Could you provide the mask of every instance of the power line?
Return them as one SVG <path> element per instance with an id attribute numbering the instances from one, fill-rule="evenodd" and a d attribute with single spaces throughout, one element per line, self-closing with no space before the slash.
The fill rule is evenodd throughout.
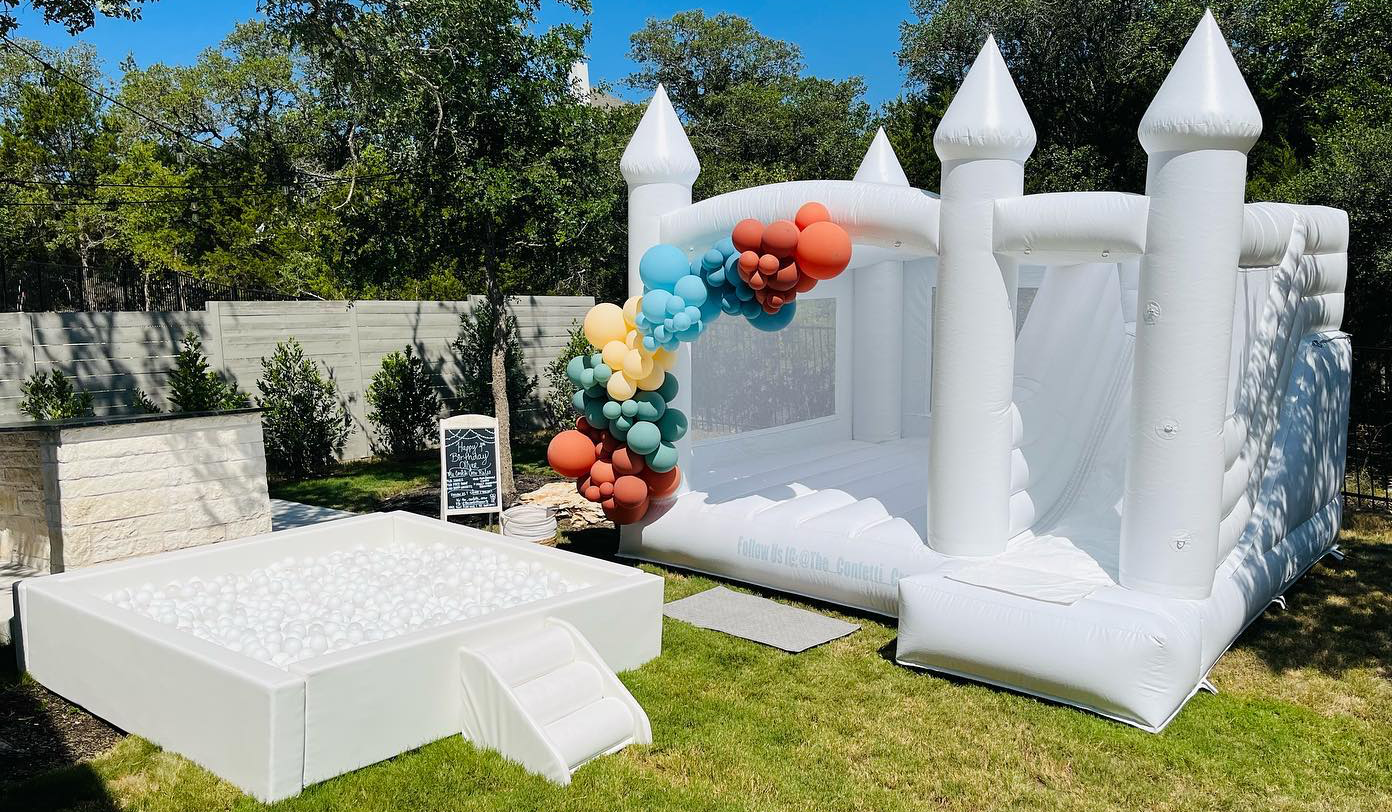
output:
<path id="1" fill-rule="evenodd" d="M 0 34 L 0 40 L 54 73 L 76 84 L 96 96 L 132 114 L 151 125 L 203 147 L 219 151 L 223 149 L 220 145 L 199 139 L 151 117 L 136 109 L 70 75 L 7 36 Z"/>
<path id="2" fill-rule="evenodd" d="M 363 182 L 382 179 L 395 179 L 395 173 L 379 173 L 370 175 L 360 175 L 353 178 L 312 178 L 305 180 L 296 180 L 283 183 L 240 183 L 195 185 L 181 184 L 132 183 L 32 180 L 13 178 L 0 178 L 0 184 L 6 184 L 37 187 L 70 188 L 161 189 L 192 191 L 215 189 L 279 189 L 291 186 L 303 187 L 337 185 L 353 182 Z"/>

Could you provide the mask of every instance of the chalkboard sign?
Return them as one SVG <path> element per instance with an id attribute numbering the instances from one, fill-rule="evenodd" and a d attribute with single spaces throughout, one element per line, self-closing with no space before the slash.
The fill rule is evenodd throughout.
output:
<path id="1" fill-rule="evenodd" d="M 482 415 L 462 415 L 440 420 L 441 478 L 441 517 L 444 521 L 450 515 L 500 511 L 501 507 L 501 485 L 498 467 L 499 457 L 497 423 L 495 418 Z"/>

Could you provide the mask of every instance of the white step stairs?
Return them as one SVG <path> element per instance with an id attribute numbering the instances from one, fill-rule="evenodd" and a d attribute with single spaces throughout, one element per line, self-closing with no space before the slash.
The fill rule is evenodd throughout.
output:
<path id="1" fill-rule="evenodd" d="M 549 617 L 538 631 L 516 640 L 461 648 L 461 673 L 464 708 L 462 734 L 477 746 L 490 749 L 559 784 L 568 784 L 575 769 L 597 757 L 615 752 L 632 743 L 651 744 L 651 727 L 646 714 L 577 628 L 564 621 Z"/>

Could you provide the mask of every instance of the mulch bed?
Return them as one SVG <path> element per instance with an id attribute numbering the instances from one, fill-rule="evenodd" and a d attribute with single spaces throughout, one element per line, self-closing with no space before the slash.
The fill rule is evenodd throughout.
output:
<path id="1" fill-rule="evenodd" d="M 18 781 L 58 768 L 72 765 L 105 752 L 125 737 L 125 733 L 31 681 L 16 681 L 10 673 L 0 685 L 0 784 Z M 13 657 L 12 648 L 0 649 L 0 657 Z"/>

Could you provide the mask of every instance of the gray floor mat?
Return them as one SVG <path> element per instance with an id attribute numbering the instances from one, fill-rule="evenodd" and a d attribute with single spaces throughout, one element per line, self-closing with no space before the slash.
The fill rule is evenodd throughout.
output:
<path id="1" fill-rule="evenodd" d="M 800 652 L 855 632 L 860 626 L 813 612 L 779 603 L 760 597 L 732 591 L 723 587 L 716 587 L 686 598 L 666 604 L 663 611 L 666 616 L 704 628 L 715 630 L 794 653 Z"/>

